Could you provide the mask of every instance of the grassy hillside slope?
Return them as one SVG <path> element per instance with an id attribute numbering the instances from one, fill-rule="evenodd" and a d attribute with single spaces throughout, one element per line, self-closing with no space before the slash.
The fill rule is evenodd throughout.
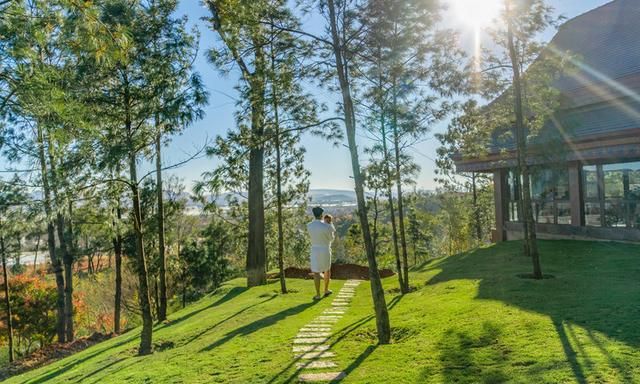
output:
<path id="1" fill-rule="evenodd" d="M 336 332 L 330 341 L 340 369 L 346 372 L 345 383 L 500 383 L 595 383 L 640 382 L 640 252 L 640 246 L 619 244 L 563 241 L 541 241 L 542 266 L 545 273 L 555 275 L 554 279 L 536 281 L 518 278 L 517 274 L 529 272 L 531 263 L 520 254 L 521 243 L 507 243 L 431 262 L 412 271 L 412 283 L 418 290 L 403 297 L 388 292 L 394 341 L 392 345 L 376 346 L 368 283 L 361 284 L 350 309 L 334 328 Z M 154 336 L 157 350 L 152 356 L 136 357 L 137 331 L 131 332 L 48 366 L 8 380 L 13 383 L 278 383 L 295 381 L 297 367 L 290 347 L 297 330 L 330 305 L 330 300 L 311 303 L 312 285 L 310 281 L 290 280 L 288 285 L 297 292 L 282 296 L 277 294 L 277 284 L 247 290 L 240 279 L 226 284 L 219 292 L 171 316 L 169 324 L 157 326 Z M 396 288 L 398 281 L 393 277 L 385 280 L 386 289 Z"/>

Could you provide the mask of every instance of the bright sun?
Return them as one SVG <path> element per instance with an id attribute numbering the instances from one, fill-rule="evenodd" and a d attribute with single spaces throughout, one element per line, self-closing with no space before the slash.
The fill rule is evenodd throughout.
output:
<path id="1" fill-rule="evenodd" d="M 502 4 L 502 0 L 449 0 L 453 13 L 459 20 L 461 22 L 476 29 L 482 28 L 488 26 L 498 15 L 501 9 Z"/>

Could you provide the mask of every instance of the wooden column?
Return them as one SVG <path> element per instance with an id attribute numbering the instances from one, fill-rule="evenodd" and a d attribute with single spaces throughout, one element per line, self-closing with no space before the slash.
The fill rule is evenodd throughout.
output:
<path id="1" fill-rule="evenodd" d="M 583 181 L 581 176 L 580 163 L 576 162 L 568 164 L 570 200 L 571 218 L 571 222 L 572 226 L 585 226 L 583 195 Z"/>
<path id="2" fill-rule="evenodd" d="M 494 192 L 495 214 L 495 222 L 496 226 L 493 238 L 493 242 L 501 242 L 506 240 L 506 233 L 504 224 L 506 216 L 506 201 L 507 197 L 506 174 L 506 170 L 502 169 L 494 170 L 493 178 L 494 180 Z"/>

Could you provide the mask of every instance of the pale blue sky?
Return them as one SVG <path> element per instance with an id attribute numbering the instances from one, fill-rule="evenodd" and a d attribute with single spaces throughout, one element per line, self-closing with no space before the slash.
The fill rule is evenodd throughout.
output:
<path id="1" fill-rule="evenodd" d="M 182 0 L 178 12 L 188 16 L 191 23 L 196 24 L 201 33 L 201 53 L 196 63 L 197 68 L 210 92 L 210 103 L 206 110 L 206 117 L 184 131 L 182 135 L 175 138 L 165 153 L 165 164 L 176 162 L 186 157 L 207 138 L 211 138 L 224 133 L 229 129 L 234 127 L 234 102 L 228 95 L 235 97 L 237 93 L 232 89 L 237 79 L 237 73 L 232 73 L 226 78 L 222 77 L 204 57 L 206 50 L 215 44 L 217 36 L 209 30 L 205 22 L 200 19 L 207 14 L 207 10 L 201 6 L 199 0 Z M 350 161 L 346 147 L 335 148 L 321 139 L 307 136 L 302 141 L 307 150 L 306 167 L 312 172 L 311 188 L 331 188 L 348 189 L 352 188 Z M 438 140 L 432 139 L 416 145 L 412 151 L 422 170 L 417 180 L 418 188 L 433 189 L 437 186 L 434 181 L 434 159 Z M 557 13 L 571 18 L 608 2 L 608 0 L 555 0 L 550 2 L 555 8 Z M 199 179 L 202 172 L 214 168 L 218 160 L 210 158 L 200 158 L 185 166 L 170 172 L 183 178 L 188 186 L 195 180 Z M 473 35 L 472 28 L 464 25 L 451 14 L 449 25 L 461 31 L 461 46 L 472 47 Z M 317 89 L 320 99 L 326 100 L 330 97 L 324 89 Z M 437 133 L 445 128 L 446 124 L 441 124 L 432 130 Z M 548 33 L 547 39 L 552 38 L 552 33 Z M 361 142 L 361 148 L 366 142 Z"/>
<path id="2" fill-rule="evenodd" d="M 232 72 L 229 76 L 223 77 L 206 59 L 206 51 L 216 44 L 217 35 L 210 30 L 202 17 L 207 15 L 207 10 L 200 4 L 200 0 L 181 0 L 178 15 L 187 15 L 191 24 L 197 27 L 201 33 L 200 52 L 196 62 L 196 67 L 210 93 L 210 104 L 205 108 L 206 114 L 204 119 L 185 129 L 181 135 L 174 138 L 164 153 L 163 161 L 165 165 L 177 163 L 191 156 L 207 140 L 223 134 L 234 127 L 234 117 L 235 103 L 233 99 L 237 94 L 233 88 L 237 81 L 237 73 Z M 311 188 L 353 189 L 350 160 L 346 146 L 336 148 L 327 142 L 315 137 L 305 136 L 302 143 L 307 150 L 305 165 L 311 173 Z M 438 143 L 436 139 L 428 139 L 415 146 L 411 151 L 422 170 L 416 181 L 419 189 L 435 189 L 433 160 Z M 214 158 L 200 157 L 177 169 L 167 171 L 182 178 L 189 190 L 195 180 L 200 179 L 203 172 L 215 168 L 219 161 Z M 550 0 L 557 13 L 571 18 L 610 1 L 608 0 Z M 463 23 L 450 12 L 447 16 L 448 26 L 460 30 L 460 45 L 469 48 L 473 46 L 474 35 L 472 27 Z M 335 95 L 329 95 L 325 89 L 311 89 L 319 98 L 324 101 L 336 99 Z M 446 129 L 446 122 L 433 128 L 432 134 Z M 366 139 L 359 135 L 360 149 L 367 145 Z M 494 2 L 497 0 L 464 0 L 463 1 Z M 143 171 L 150 169 L 149 164 L 142 164 Z M 551 38 L 554 33 L 548 33 L 547 39 Z M 0 165 L 7 164 L 1 158 Z"/>

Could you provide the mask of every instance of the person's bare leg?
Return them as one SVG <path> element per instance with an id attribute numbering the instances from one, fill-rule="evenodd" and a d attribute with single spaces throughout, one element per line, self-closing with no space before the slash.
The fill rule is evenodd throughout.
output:
<path id="1" fill-rule="evenodd" d="M 316 297 L 320 297 L 320 279 L 321 281 L 320 273 L 313 273 L 314 282 L 316 291 Z"/>
<path id="2" fill-rule="evenodd" d="M 328 269 L 330 270 L 324 272 L 324 290 L 325 294 L 329 292 L 329 287 L 331 276 L 331 269 Z"/>

